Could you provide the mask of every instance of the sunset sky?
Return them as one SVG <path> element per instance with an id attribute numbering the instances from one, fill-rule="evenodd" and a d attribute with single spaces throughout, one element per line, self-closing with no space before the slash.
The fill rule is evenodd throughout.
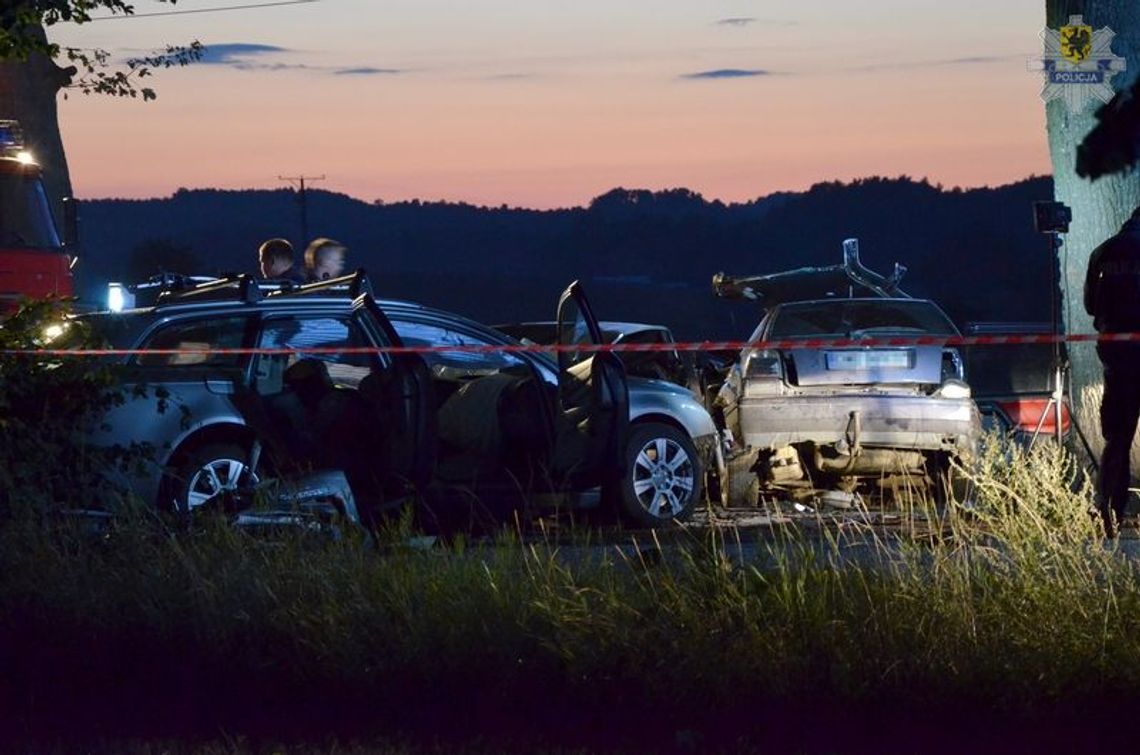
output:
<path id="1" fill-rule="evenodd" d="M 683 186 L 724 201 L 740 201 L 825 180 L 905 174 L 952 186 L 994 185 L 1049 171 L 1040 75 L 1027 71 L 1027 58 L 1040 53 L 1045 4 L 1039 0 L 936 2 L 932 0 L 803 0 L 797 3 L 762 0 L 331 0 L 214 12 L 184 13 L 273 0 L 181 0 L 175 5 L 136 0 L 137 17 L 52 28 L 54 42 L 107 49 L 122 57 L 197 39 L 210 48 L 205 62 L 160 73 L 148 81 L 160 94 L 154 103 L 72 95 L 61 101 L 60 119 L 76 195 L 82 198 L 167 196 L 178 188 L 275 188 L 281 175 L 325 175 L 315 186 L 367 200 L 440 199 L 543 208 L 578 205 L 615 186 L 657 189 Z"/>

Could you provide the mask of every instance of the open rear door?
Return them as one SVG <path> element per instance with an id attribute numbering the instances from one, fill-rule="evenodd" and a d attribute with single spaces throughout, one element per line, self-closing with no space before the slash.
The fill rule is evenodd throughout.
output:
<path id="1" fill-rule="evenodd" d="M 361 385 L 360 389 L 380 410 L 385 432 L 385 469 L 392 482 L 405 483 L 422 490 L 434 476 L 436 455 L 436 417 L 432 399 L 431 373 L 421 355 L 413 353 L 388 353 L 380 355 L 379 366 Z M 354 301 L 354 314 L 371 333 L 373 339 L 383 345 L 404 346 L 391 323 L 370 294 L 364 293 Z"/>
<path id="2" fill-rule="evenodd" d="M 575 489 L 600 485 L 619 478 L 622 472 L 622 450 L 629 423 L 629 402 L 627 381 L 623 365 L 614 353 L 573 348 L 577 346 L 587 347 L 602 343 L 601 332 L 580 284 L 576 280 L 561 295 L 558 306 L 557 322 L 559 377 L 556 435 L 553 468 L 564 484 Z"/>

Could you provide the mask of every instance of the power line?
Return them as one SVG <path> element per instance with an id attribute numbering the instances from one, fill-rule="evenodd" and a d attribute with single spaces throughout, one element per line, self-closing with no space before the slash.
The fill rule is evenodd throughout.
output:
<path id="1" fill-rule="evenodd" d="M 220 6 L 208 8 L 176 10 L 145 13 L 137 13 L 96 17 L 92 17 L 89 21 L 120 20 L 153 17 L 157 17 L 241 10 L 245 10 L 312 3 L 321 1 L 319 0 L 278 0 L 271 2 L 226 6 Z"/>
<path id="2" fill-rule="evenodd" d="M 309 244 L 308 213 L 306 187 L 306 181 L 321 181 L 326 180 L 326 176 L 323 174 L 318 176 L 307 176 L 303 175 L 293 176 L 285 176 L 279 175 L 277 180 L 286 181 L 295 186 L 299 185 L 299 189 L 297 198 L 300 212 L 301 245 Z"/>

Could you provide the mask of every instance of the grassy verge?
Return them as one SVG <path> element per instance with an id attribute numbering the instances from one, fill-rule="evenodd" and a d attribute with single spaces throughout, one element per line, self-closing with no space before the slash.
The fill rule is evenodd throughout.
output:
<path id="1" fill-rule="evenodd" d="M 4 735 L 18 738 L 210 738 L 224 732 L 262 742 L 396 736 L 447 748 L 490 742 L 493 749 L 569 746 L 645 749 L 754 742 L 803 746 L 901 741 L 929 728 L 946 729 L 937 743 L 970 741 L 970 731 L 950 723 L 954 715 L 1000 728 L 1035 722 L 1033 732 L 1082 731 L 1088 716 L 1110 718 L 1140 691 L 1140 593 L 1135 564 L 1101 543 L 1088 512 L 1089 490 L 1071 485 L 1071 461 L 1043 445 L 1030 457 L 991 450 L 978 476 L 975 506 L 948 511 L 946 535 L 914 541 L 864 533 L 882 555 L 871 564 L 830 557 L 843 549 L 834 537 L 819 545 L 790 528 L 776 532 L 697 531 L 660 557 L 639 558 L 603 550 L 600 558 L 568 560 L 555 543 L 523 544 L 508 535 L 491 546 L 403 550 L 398 529 L 379 553 L 358 543 L 256 542 L 222 527 L 194 537 L 172 536 L 141 520 L 96 541 L 37 526 L 9 526 L 0 533 L 0 708 L 9 722 Z M 752 546 L 759 557 L 740 560 L 739 545 Z"/>

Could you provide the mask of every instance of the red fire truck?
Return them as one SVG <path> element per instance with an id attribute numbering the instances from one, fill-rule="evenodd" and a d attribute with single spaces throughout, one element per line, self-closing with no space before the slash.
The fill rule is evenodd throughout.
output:
<path id="1" fill-rule="evenodd" d="M 42 179 L 42 171 L 24 145 L 21 129 L 16 121 L 0 120 L 0 313 L 13 310 L 21 298 L 40 298 L 48 296 L 71 296 L 74 292 L 71 268 L 74 261 L 72 245 L 61 240 Z M 74 228 L 73 202 L 68 201 L 69 209 L 66 225 L 70 229 Z"/>

